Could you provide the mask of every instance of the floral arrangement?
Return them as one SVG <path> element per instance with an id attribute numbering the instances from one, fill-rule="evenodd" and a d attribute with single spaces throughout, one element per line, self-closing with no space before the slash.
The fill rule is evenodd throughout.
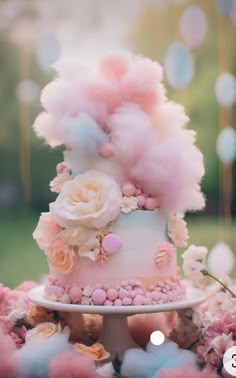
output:
<path id="1" fill-rule="evenodd" d="M 63 375 L 69 378 L 95 378 L 104 377 L 111 378 L 115 377 L 138 378 L 176 378 L 183 377 L 204 378 L 229 377 L 223 367 L 223 355 L 228 348 L 236 345 L 236 286 L 229 277 L 216 278 L 210 273 L 205 262 L 207 252 L 205 248 L 192 245 L 183 253 L 183 266 L 185 275 L 190 278 L 195 285 L 205 289 L 208 298 L 203 304 L 193 308 L 170 313 L 139 315 L 131 317 L 129 321 L 129 329 L 134 341 L 142 348 L 127 350 L 122 361 L 116 360 L 109 363 L 109 354 L 98 341 L 101 328 L 101 317 L 97 315 L 82 315 L 74 313 L 65 313 L 47 309 L 30 303 L 27 297 L 27 291 L 37 284 L 33 282 L 26 282 L 12 290 L 0 285 L 0 377 L 9 378 L 26 378 L 34 376 L 40 377 L 59 378 Z M 165 334 L 166 340 L 161 346 L 152 345 L 149 340 L 151 333 L 157 329 L 161 330 Z M 186 281 L 186 286 L 191 282 Z"/>

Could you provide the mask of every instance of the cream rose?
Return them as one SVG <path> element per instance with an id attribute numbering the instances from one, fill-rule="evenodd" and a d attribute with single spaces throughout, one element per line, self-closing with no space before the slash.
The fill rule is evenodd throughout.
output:
<path id="1" fill-rule="evenodd" d="M 110 222 L 114 220 L 118 217 L 120 210 L 120 202 L 122 197 L 120 188 L 112 176 L 109 176 L 101 172 L 93 170 L 91 170 L 77 176 L 71 181 L 64 184 L 60 193 L 55 202 L 50 204 L 50 210 L 54 219 L 58 222 L 61 227 L 68 228 L 83 227 L 93 229 L 100 229 L 106 226 Z"/>
<path id="2" fill-rule="evenodd" d="M 77 267 L 78 261 L 78 257 L 74 250 L 73 246 L 70 245 L 64 242 L 64 241 L 60 239 L 56 239 L 52 244 L 47 250 L 46 253 L 50 267 L 63 274 L 66 274 L 70 272 L 75 268 Z"/>
<path id="3" fill-rule="evenodd" d="M 29 330 L 26 334 L 26 339 L 25 337 L 26 342 L 36 337 L 43 338 L 49 338 L 56 334 L 57 333 L 64 333 L 68 335 L 69 338 L 69 327 L 66 327 L 63 329 L 60 323 L 55 324 L 50 322 L 45 322 L 37 325 L 31 330 Z"/>

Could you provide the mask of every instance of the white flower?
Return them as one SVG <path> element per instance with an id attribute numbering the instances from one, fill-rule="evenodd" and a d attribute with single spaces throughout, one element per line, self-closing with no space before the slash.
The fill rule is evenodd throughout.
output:
<path id="1" fill-rule="evenodd" d="M 113 378 L 115 373 L 112 362 L 109 362 L 99 366 L 96 370 L 97 374 L 101 377 L 108 378 Z"/>
<path id="2" fill-rule="evenodd" d="M 128 197 L 124 196 L 121 200 L 121 211 L 124 213 L 128 213 L 134 210 L 138 209 L 138 202 L 137 197 L 133 196 Z"/>
<path id="3" fill-rule="evenodd" d="M 194 245 L 191 245 L 183 254 L 183 270 L 186 278 L 190 279 L 196 286 L 199 286 L 202 282 L 203 278 L 203 274 L 202 271 L 206 270 L 205 260 L 208 251 L 206 247 L 198 247 Z"/>
<path id="4" fill-rule="evenodd" d="M 92 304 L 92 301 L 90 297 L 88 296 L 83 295 L 81 299 L 81 304 L 84 305 L 88 305 Z"/>
<path id="5" fill-rule="evenodd" d="M 90 285 L 86 285 L 88 286 L 85 286 L 83 290 L 83 294 L 84 296 L 88 296 L 90 297 L 94 289 L 94 286 Z"/>

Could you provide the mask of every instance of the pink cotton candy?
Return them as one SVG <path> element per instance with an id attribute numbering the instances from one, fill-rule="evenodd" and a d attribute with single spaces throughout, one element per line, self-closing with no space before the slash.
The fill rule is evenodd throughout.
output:
<path id="1" fill-rule="evenodd" d="M 52 358 L 49 364 L 49 378 L 57 378 L 62 377 L 71 378 L 75 378 L 79 377 L 84 378 L 96 378 L 97 376 L 94 362 L 91 360 L 83 356 L 76 352 L 67 351 L 63 353 L 56 356 Z"/>
<path id="2" fill-rule="evenodd" d="M 165 91 L 163 86 L 161 82 L 162 80 L 162 67 L 156 62 L 152 61 L 149 59 L 137 56 L 133 58 L 133 60 L 127 73 L 121 80 L 121 90 L 123 102 L 128 103 L 134 103 L 140 106 L 141 109 L 147 112 L 151 112 L 157 104 L 162 103 L 165 99 Z"/>
<path id="3" fill-rule="evenodd" d="M 57 121 L 55 117 L 45 112 L 43 112 L 39 114 L 34 123 L 33 128 L 35 132 L 39 138 L 44 138 L 51 147 L 55 147 L 60 145 L 64 143 L 63 138 L 56 126 L 57 125 Z"/>
<path id="4" fill-rule="evenodd" d="M 107 123 L 108 127 L 111 132 L 111 138 L 113 146 L 113 150 L 114 154 L 122 163 L 125 170 L 125 165 L 128 167 L 138 161 L 141 155 L 146 148 L 148 148 L 148 142 L 150 133 L 152 133 L 152 128 L 150 120 L 146 114 L 140 110 L 137 106 L 128 104 L 122 107 L 108 119 Z"/>
<path id="5" fill-rule="evenodd" d="M 103 59 L 100 64 L 100 70 L 104 76 L 106 76 L 113 79 L 114 78 L 121 79 L 128 70 L 131 62 L 131 54 L 124 52 L 125 53 L 121 53 L 117 54 L 117 53 L 110 54 Z"/>
<path id="6" fill-rule="evenodd" d="M 0 377 L 9 378 L 15 378 L 16 374 L 16 364 L 14 360 L 13 353 L 15 352 L 16 348 L 14 342 L 10 336 L 3 333 L 0 327 Z"/>

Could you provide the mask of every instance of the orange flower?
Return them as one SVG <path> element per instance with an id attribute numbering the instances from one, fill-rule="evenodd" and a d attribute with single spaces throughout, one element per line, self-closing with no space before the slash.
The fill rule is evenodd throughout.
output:
<path id="1" fill-rule="evenodd" d="M 35 304 L 33 304 L 30 308 L 27 313 L 27 319 L 28 323 L 32 326 L 34 326 L 40 323 L 45 322 L 56 322 L 54 319 L 54 312 L 45 308 L 42 307 Z"/>
<path id="2" fill-rule="evenodd" d="M 99 362 L 107 359 L 110 357 L 110 353 L 107 352 L 104 348 L 102 344 L 98 343 L 96 343 L 91 346 L 87 346 L 83 344 L 79 343 L 75 343 L 77 344 L 74 344 L 74 348 L 80 353 L 87 356 L 88 357 L 97 362 Z"/>
<path id="3" fill-rule="evenodd" d="M 69 327 L 66 327 L 63 329 L 60 323 L 55 324 L 50 322 L 44 322 L 46 323 L 41 323 L 39 324 L 34 328 L 28 331 L 25 338 L 26 342 L 36 337 L 40 338 L 44 338 L 46 339 L 51 337 L 57 333 L 63 333 L 68 334 L 68 339 L 69 337 Z"/>

